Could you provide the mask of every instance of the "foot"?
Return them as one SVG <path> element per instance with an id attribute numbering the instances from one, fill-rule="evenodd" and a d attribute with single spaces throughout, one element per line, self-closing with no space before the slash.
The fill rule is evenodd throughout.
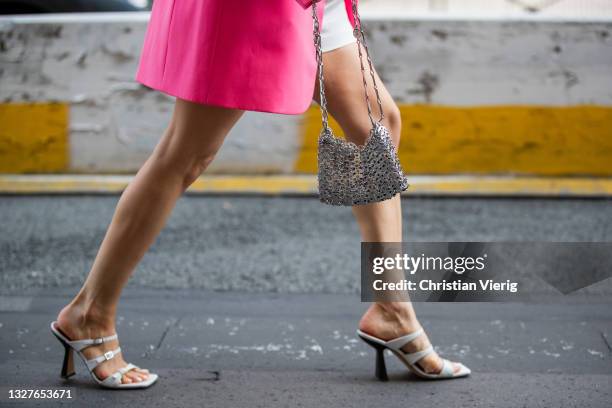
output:
<path id="1" fill-rule="evenodd" d="M 115 331 L 114 321 L 101 317 L 94 317 L 90 312 L 87 316 L 81 311 L 79 306 L 69 305 L 62 309 L 57 318 L 57 325 L 62 332 L 71 340 L 78 340 L 90 338 L 97 338 L 112 335 Z M 118 369 L 126 366 L 127 364 L 123 357 L 123 352 L 115 357 L 100 364 L 93 370 L 98 379 L 102 380 L 115 373 Z M 113 340 L 99 345 L 92 345 L 82 350 L 82 354 L 88 359 L 91 359 L 102 354 L 107 351 L 116 349 L 119 345 L 118 340 Z M 146 380 L 149 375 L 149 371 L 145 369 L 136 368 L 129 371 L 123 375 L 121 380 L 123 384 L 137 383 Z"/>
<path id="2" fill-rule="evenodd" d="M 397 313 L 384 308 L 377 303 L 373 303 L 363 316 L 359 324 L 359 329 L 364 332 L 379 338 L 383 340 L 388 341 L 419 330 L 421 326 L 416 318 L 411 319 L 405 317 L 401 317 L 402 313 Z M 440 373 L 443 367 L 443 360 L 437 353 L 433 352 L 417 362 L 417 365 L 425 372 L 429 374 L 436 374 Z M 406 353 L 411 353 L 423 350 L 431 344 L 426 334 L 424 333 L 415 339 L 401 349 Z M 452 361 L 454 373 L 458 373 L 461 369 L 461 364 Z"/>

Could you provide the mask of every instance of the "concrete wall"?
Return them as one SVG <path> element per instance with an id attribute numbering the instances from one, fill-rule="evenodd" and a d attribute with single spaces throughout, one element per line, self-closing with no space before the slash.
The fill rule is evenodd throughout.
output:
<path id="1" fill-rule="evenodd" d="M 508 0 L 359 0 L 362 15 L 374 16 L 381 15 L 409 15 L 413 17 L 418 14 L 425 15 L 437 14 L 448 16 L 493 16 L 506 18 L 511 17 L 530 17 L 534 15 L 552 17 L 598 19 L 604 18 L 612 19 L 612 3 L 608 0 Z"/>
<path id="2" fill-rule="evenodd" d="M 402 110 L 404 131 L 399 153 L 405 169 L 412 174 L 471 174 L 612 175 L 612 22 L 569 22 L 546 20 L 440 20 L 369 19 L 366 23 L 377 69 Z M 133 79 L 148 16 L 144 14 L 105 14 L 101 15 L 0 18 L 0 173 L 56 172 L 125 173 L 135 171 L 151 151 L 167 124 L 173 99 L 134 83 Z M 210 171 L 218 173 L 287 173 L 316 171 L 316 136 L 319 124 L 318 111 L 313 108 L 301 117 L 248 113 L 232 132 Z"/>

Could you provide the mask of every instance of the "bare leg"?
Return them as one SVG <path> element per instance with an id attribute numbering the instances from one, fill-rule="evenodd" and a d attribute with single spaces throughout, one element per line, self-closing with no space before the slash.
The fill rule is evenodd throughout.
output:
<path id="1" fill-rule="evenodd" d="M 85 283 L 74 299 L 58 315 L 58 324 L 62 331 L 72 339 L 95 338 L 115 332 L 115 318 L 118 301 L 123 288 L 132 272 L 163 227 L 178 198 L 212 161 L 228 132 L 242 115 L 242 111 L 205 106 L 177 99 L 172 119 L 165 133 L 151 155 L 122 194 L 109 227 Z M 122 355 L 99 365 L 94 372 L 101 380 L 126 365 Z M 84 350 L 84 354 L 90 358 L 117 347 L 117 340 Z M 131 370 L 121 378 L 124 383 L 141 381 L 147 377 L 147 370 Z"/>
<path id="2" fill-rule="evenodd" d="M 363 144 L 369 134 L 371 124 L 367 114 L 359 63 L 359 57 L 356 43 L 324 53 L 325 85 L 329 111 L 337 121 L 348 139 L 358 144 Z M 351 208 L 360 228 L 362 240 L 366 242 L 402 242 L 402 222 L 400 194 L 391 199 L 378 203 L 356 206 Z M 361 319 L 359 326 L 361 330 L 388 341 L 421 328 L 411 302 L 396 302 L 394 303 L 373 303 Z M 389 129 L 395 145 L 399 146 L 401 127 L 400 113 L 391 96 L 385 88 L 377 74 L 376 79 L 380 92 L 385 117 L 383 124 Z M 439 372 L 442 368 L 442 360 L 434 352 L 418 362 L 426 372 Z M 405 346 L 406 353 L 424 349 L 429 343 L 427 336 L 421 336 Z M 371 81 L 369 81 L 369 93 L 375 117 L 379 117 Z M 455 370 L 460 370 L 459 366 L 455 364 Z"/>

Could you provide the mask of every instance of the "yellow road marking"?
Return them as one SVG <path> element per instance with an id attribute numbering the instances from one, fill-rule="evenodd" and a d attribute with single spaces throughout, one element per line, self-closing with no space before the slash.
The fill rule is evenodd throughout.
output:
<path id="1" fill-rule="evenodd" d="M 405 195 L 469 195 L 570 197 L 574 196 L 595 197 L 612 197 L 612 178 L 539 177 L 454 176 L 409 176 L 410 187 Z M 120 193 L 134 176 L 122 175 L 115 176 L 109 175 L 0 175 L 0 193 L 10 194 L 65 193 Z M 273 195 L 284 194 L 302 194 L 313 195 L 317 193 L 317 181 L 315 175 L 289 176 L 202 176 L 189 189 L 189 193 L 222 194 L 232 193 Z"/>

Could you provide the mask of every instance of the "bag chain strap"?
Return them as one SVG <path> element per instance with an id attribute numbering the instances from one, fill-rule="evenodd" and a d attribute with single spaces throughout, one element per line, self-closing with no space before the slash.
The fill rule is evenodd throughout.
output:
<path id="1" fill-rule="evenodd" d="M 372 110 L 370 100 L 367 89 L 367 84 L 362 52 L 362 45 L 365 50 L 370 75 L 372 79 L 374 89 L 377 103 L 380 113 L 379 124 L 384 118 L 384 114 L 379 91 L 376 81 L 372 62 L 357 7 L 357 0 L 352 0 L 352 5 L 353 19 L 355 24 L 353 32 L 357 42 L 360 61 L 360 65 L 368 114 L 372 125 L 375 126 L 375 122 L 372 116 Z M 324 89 L 324 82 L 322 49 L 321 44 L 320 25 L 316 7 L 318 0 L 312 1 L 312 13 L 314 22 L 313 29 L 314 40 L 318 71 L 320 106 L 322 117 L 323 130 L 328 130 L 328 119 L 327 102 Z"/>

